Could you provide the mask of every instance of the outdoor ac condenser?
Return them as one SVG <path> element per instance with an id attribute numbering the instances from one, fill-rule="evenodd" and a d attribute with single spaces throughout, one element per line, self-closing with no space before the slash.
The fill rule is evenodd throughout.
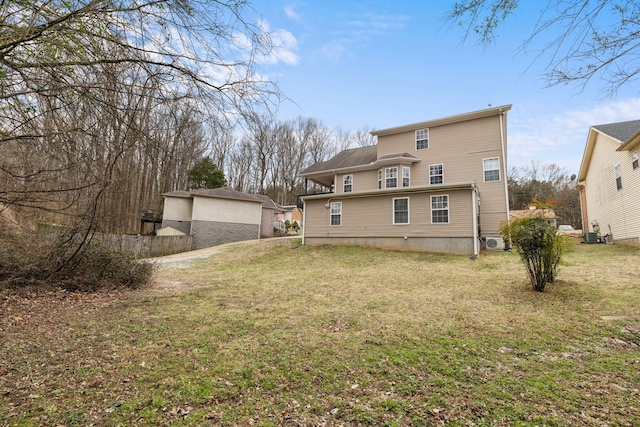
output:
<path id="1" fill-rule="evenodd" d="M 489 250 L 504 250 L 504 242 L 502 238 L 503 237 L 486 237 L 486 249 Z"/>

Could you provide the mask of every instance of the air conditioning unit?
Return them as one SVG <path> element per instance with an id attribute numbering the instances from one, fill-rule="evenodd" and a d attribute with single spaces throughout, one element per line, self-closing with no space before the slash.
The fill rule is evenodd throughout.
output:
<path id="1" fill-rule="evenodd" d="M 485 245 L 487 250 L 504 250 L 505 245 L 503 240 L 502 237 L 486 237 Z"/>

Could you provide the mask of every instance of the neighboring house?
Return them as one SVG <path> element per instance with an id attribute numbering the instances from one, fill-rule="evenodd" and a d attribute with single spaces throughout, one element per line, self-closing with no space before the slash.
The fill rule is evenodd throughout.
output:
<path id="1" fill-rule="evenodd" d="M 640 142 L 640 120 L 592 126 L 589 131 L 578 177 L 578 188 L 580 192 L 582 219 L 584 231 L 599 232 L 603 235 L 612 234 L 613 241 L 640 246 L 640 169 L 639 164 Z"/>
<path id="2" fill-rule="evenodd" d="M 295 205 L 286 205 L 281 207 L 283 211 L 283 222 L 288 220 L 292 225 L 296 220 L 301 227 L 302 225 L 302 219 L 303 217 L 301 209 Z"/>
<path id="3" fill-rule="evenodd" d="M 542 218 L 550 225 L 556 227 L 557 225 L 557 217 L 553 209 L 547 208 L 537 208 L 533 206 L 528 209 L 524 210 L 510 210 L 510 219 L 513 220 L 517 219 L 537 217 Z"/>
<path id="4" fill-rule="evenodd" d="M 277 205 L 266 196 L 246 194 L 234 190 L 230 188 L 218 188 L 187 191 L 174 191 L 163 194 L 164 204 L 162 227 L 170 227 L 183 233 L 193 235 L 193 248 L 198 249 L 238 241 L 262 238 L 273 237 L 274 223 L 277 217 L 281 212 Z"/>
<path id="5" fill-rule="evenodd" d="M 307 189 L 310 180 L 328 189 L 328 193 L 302 196 L 304 216 L 303 244 L 341 244 L 460 253 L 478 254 L 482 238 L 499 236 L 500 224 L 509 219 L 506 180 L 506 114 L 512 105 L 506 105 L 459 115 L 371 132 L 379 138 L 376 146 L 345 150 L 326 162 L 314 164 L 301 173 Z"/>

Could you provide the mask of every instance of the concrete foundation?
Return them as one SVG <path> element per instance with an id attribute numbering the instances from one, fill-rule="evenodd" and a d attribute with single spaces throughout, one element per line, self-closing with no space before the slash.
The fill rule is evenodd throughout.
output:
<path id="1" fill-rule="evenodd" d="M 223 222 L 203 221 L 192 221 L 191 226 L 191 233 L 193 236 L 193 249 L 199 249 L 232 242 L 256 239 L 259 239 L 259 225 L 255 224 L 247 224 Z"/>
<path id="2" fill-rule="evenodd" d="M 329 237 L 322 238 L 314 237 L 305 237 L 304 241 L 306 245 L 326 245 L 324 244 L 355 246 L 374 247 L 387 249 L 422 251 L 473 255 L 473 237 L 433 237 L 429 238 L 419 237 L 409 237 L 405 239 L 402 237 Z"/>

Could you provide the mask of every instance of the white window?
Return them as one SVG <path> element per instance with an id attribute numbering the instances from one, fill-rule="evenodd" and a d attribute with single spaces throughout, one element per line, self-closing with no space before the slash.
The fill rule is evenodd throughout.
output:
<path id="1" fill-rule="evenodd" d="M 410 185 L 410 167 L 402 167 L 402 186 L 405 187 L 409 187 Z"/>
<path id="2" fill-rule="evenodd" d="M 382 170 L 378 170 L 378 189 L 382 189 Z"/>
<path id="3" fill-rule="evenodd" d="M 435 184 L 441 184 L 444 182 L 443 173 L 443 165 L 441 164 L 437 164 L 435 165 L 431 165 L 429 166 L 430 176 L 430 184 L 434 185 Z"/>
<path id="4" fill-rule="evenodd" d="M 344 175 L 343 180 L 343 192 L 352 192 L 353 188 L 353 175 Z"/>
<path id="5" fill-rule="evenodd" d="M 396 167 L 392 167 L 390 168 L 386 168 L 385 171 L 385 188 L 394 188 L 398 186 L 398 168 Z"/>
<path id="6" fill-rule="evenodd" d="M 499 157 L 491 158 L 483 159 L 483 163 L 484 179 L 485 182 L 496 181 L 500 181 L 500 170 L 499 159 Z"/>
<path id="7" fill-rule="evenodd" d="M 636 151 L 637 152 L 633 152 L 631 156 L 632 158 L 632 166 L 634 170 L 638 168 L 639 164 L 638 159 L 638 152 Z"/>
<path id="8" fill-rule="evenodd" d="M 409 198 L 393 198 L 393 224 L 409 224 Z"/>
<path id="9" fill-rule="evenodd" d="M 429 147 L 429 130 L 428 128 L 426 129 L 415 130 L 416 150 L 428 149 Z"/>
<path id="10" fill-rule="evenodd" d="M 620 164 L 619 164 L 614 167 L 614 171 L 615 175 L 616 183 L 617 190 L 620 190 L 622 188 L 621 177 L 621 168 Z"/>
<path id="11" fill-rule="evenodd" d="M 340 226 L 341 224 L 342 210 L 342 202 L 331 202 L 330 207 L 330 225 L 333 226 Z"/>
<path id="12" fill-rule="evenodd" d="M 431 209 L 432 223 L 449 223 L 449 210 L 448 195 L 439 195 L 437 196 L 431 196 Z"/>

